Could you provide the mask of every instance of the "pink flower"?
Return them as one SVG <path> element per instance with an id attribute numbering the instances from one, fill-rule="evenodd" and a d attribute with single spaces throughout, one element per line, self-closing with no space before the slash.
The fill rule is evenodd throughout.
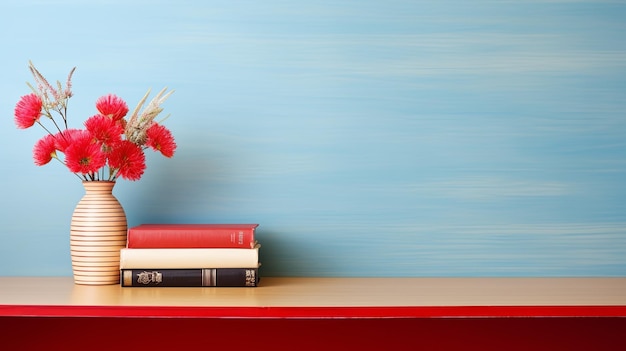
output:
<path id="1" fill-rule="evenodd" d="M 16 106 L 14 110 L 15 122 L 19 129 L 26 129 L 34 125 L 35 122 L 39 120 L 41 113 L 43 105 L 42 101 L 37 94 L 32 93 L 21 97 Z"/>
<path id="2" fill-rule="evenodd" d="M 86 128 L 95 140 L 103 144 L 105 148 L 109 148 L 121 141 L 121 136 L 123 133 L 122 125 L 114 120 L 104 115 L 99 114 L 91 117 L 85 121 Z"/>
<path id="3" fill-rule="evenodd" d="M 132 181 L 139 180 L 143 174 L 146 168 L 145 160 L 145 156 L 141 147 L 127 140 L 122 140 L 110 153 L 108 156 L 109 167 L 113 170 L 117 170 L 119 177 Z"/>
<path id="4" fill-rule="evenodd" d="M 101 114 L 111 118 L 116 121 L 121 119 L 126 116 L 129 110 L 125 101 L 113 94 L 109 94 L 99 98 L 96 102 L 96 108 Z"/>
<path id="5" fill-rule="evenodd" d="M 146 145 L 150 147 L 156 151 L 160 151 L 165 157 L 171 158 L 174 154 L 175 150 L 177 146 L 171 133 L 166 127 L 155 122 L 148 128 L 146 132 L 147 138 Z"/>
<path id="6" fill-rule="evenodd" d="M 34 161 L 37 166 L 42 166 L 50 162 L 54 156 L 56 158 L 55 136 L 48 134 L 42 138 L 35 144 L 33 152 L 34 156 Z"/>
<path id="7" fill-rule="evenodd" d="M 73 139 L 71 145 L 68 146 L 65 151 L 65 161 L 66 165 L 72 173 L 91 174 L 95 173 L 106 164 L 106 156 L 102 150 L 101 144 L 94 141 L 90 134 L 85 132 L 79 137 Z"/>

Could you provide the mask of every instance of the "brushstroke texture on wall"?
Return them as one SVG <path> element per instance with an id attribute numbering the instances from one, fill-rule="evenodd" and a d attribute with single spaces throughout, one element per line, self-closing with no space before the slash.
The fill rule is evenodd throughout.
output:
<path id="1" fill-rule="evenodd" d="M 69 226 L 72 210 L 83 193 L 79 180 L 57 164 L 38 168 L 32 163 L 32 146 L 44 131 L 15 129 L 12 110 L 19 97 L 27 93 L 29 59 L 51 80 L 63 80 L 74 65 L 74 96 L 70 101 L 70 124 L 78 128 L 93 112 L 95 99 L 113 92 L 134 106 L 149 87 L 155 92 L 166 86 L 176 92 L 163 106 L 179 148 L 173 159 L 148 155 L 148 169 L 140 182 L 119 181 L 114 192 L 126 210 L 130 225 L 148 222 L 258 222 L 264 276 L 626 276 L 626 3 L 622 1 L 487 1 L 141 1 L 8 1 L 0 4 L 1 71 L 1 183 L 3 187 L 0 239 L 0 275 L 71 275 L 69 256 Z"/>

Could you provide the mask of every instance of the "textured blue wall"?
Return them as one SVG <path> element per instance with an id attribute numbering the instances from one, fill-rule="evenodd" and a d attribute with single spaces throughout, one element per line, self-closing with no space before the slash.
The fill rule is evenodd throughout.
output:
<path id="1" fill-rule="evenodd" d="M 626 276 L 626 4 L 622 1 L 277 1 L 53 1 L 11 0 L 0 3 L 1 136 L 0 179 L 3 187 L 0 238 L 0 275 L 72 275 L 69 259 L 69 225 L 71 212 L 84 192 L 78 179 L 56 164 L 36 168 L 30 155 L 34 142 L 43 135 L 41 130 L 16 130 L 12 111 L 19 97 L 27 93 L 29 59 L 51 80 L 64 80 L 71 67 L 77 66 L 69 123 L 76 128 L 95 111 L 92 103 L 101 95 L 114 92 L 134 106 L 149 87 L 158 92 L 164 85 L 176 91 L 163 107 L 179 147 L 173 160 L 149 154 L 147 174 L 138 182 L 119 181 L 114 192 L 126 209 L 130 226 L 144 222 L 258 222 L 264 276 Z"/>

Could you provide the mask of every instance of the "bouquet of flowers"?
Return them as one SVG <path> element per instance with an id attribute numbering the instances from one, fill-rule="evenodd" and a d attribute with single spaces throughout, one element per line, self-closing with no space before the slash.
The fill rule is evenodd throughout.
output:
<path id="1" fill-rule="evenodd" d="M 170 131 L 161 123 L 165 118 L 158 122 L 154 120 L 163 110 L 161 104 L 174 92 L 164 88 L 142 109 L 151 91 L 145 94 L 128 118 L 129 109 L 125 101 L 113 94 L 104 95 L 95 102 L 97 113 L 85 120 L 83 129 L 68 128 L 68 100 L 73 96 L 71 79 L 75 68 L 70 71 L 64 88 L 58 80 L 56 86 L 51 85 L 30 61 L 29 68 L 34 78 L 36 86 L 27 83 L 33 93 L 22 96 L 16 105 L 14 112 L 15 122 L 18 129 L 26 129 L 38 124 L 48 133 L 36 142 L 33 151 L 34 163 L 39 166 L 47 164 L 54 159 L 59 161 L 80 178 L 85 181 L 115 181 L 118 177 L 133 181 L 141 179 L 146 167 L 144 150 L 150 148 L 169 158 L 174 155 L 176 144 Z"/>

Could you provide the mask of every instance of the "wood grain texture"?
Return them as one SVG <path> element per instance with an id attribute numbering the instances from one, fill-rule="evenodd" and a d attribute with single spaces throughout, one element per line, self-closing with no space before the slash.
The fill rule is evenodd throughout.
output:
<path id="1" fill-rule="evenodd" d="M 264 317 L 381 317 L 486 316 L 619 316 L 626 314 L 626 279 L 622 278 L 280 278 L 264 277 L 257 288 L 124 288 L 115 285 L 103 286 L 74 285 L 70 278 L 20 278 L 2 277 L 0 281 L 0 306 L 4 315 L 80 315 L 99 314 L 106 316 L 190 316 L 221 317 L 231 316 Z M 40 294 L 43 288 L 47 294 Z"/>

